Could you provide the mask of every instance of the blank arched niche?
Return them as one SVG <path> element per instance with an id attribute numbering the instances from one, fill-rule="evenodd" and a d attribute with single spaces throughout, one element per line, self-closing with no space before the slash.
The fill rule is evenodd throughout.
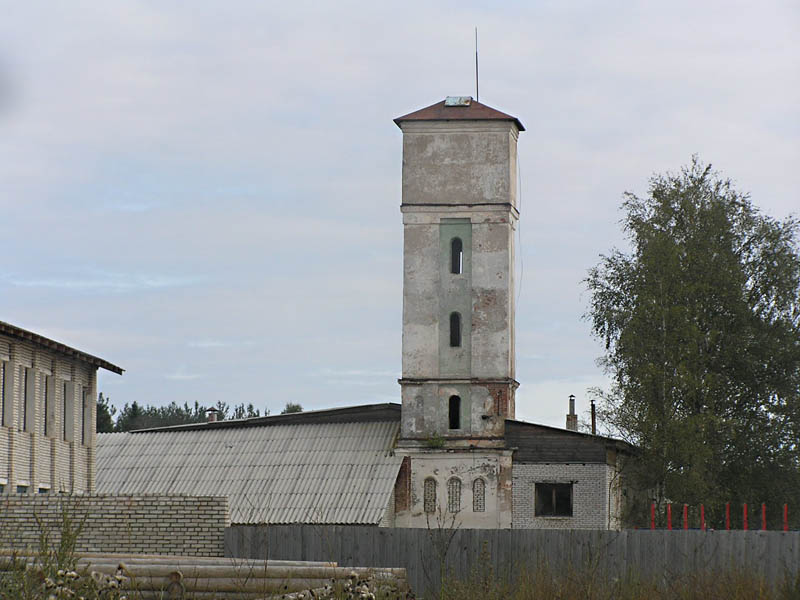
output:
<path id="1" fill-rule="evenodd" d="M 463 271 L 463 244 L 461 238 L 456 237 L 451 240 L 451 274 L 461 274 Z"/>
<path id="2" fill-rule="evenodd" d="M 450 313 L 450 347 L 461 347 L 461 315 L 457 312 Z"/>
<path id="3" fill-rule="evenodd" d="M 461 401 L 460 397 L 456 395 L 452 395 L 449 399 L 448 405 L 449 429 L 460 429 Z"/>

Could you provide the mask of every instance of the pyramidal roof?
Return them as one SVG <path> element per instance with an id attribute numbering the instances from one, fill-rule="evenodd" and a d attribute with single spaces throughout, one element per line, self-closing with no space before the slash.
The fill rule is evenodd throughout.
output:
<path id="1" fill-rule="evenodd" d="M 399 126 L 404 121 L 440 121 L 463 120 L 473 120 L 477 121 L 490 120 L 511 121 L 515 123 L 519 131 L 526 131 L 519 119 L 478 102 L 470 97 L 449 97 L 444 100 L 393 120 Z"/>

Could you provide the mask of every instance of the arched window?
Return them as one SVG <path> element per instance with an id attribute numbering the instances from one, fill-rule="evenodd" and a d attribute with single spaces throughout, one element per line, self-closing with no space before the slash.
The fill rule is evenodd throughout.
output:
<path id="1" fill-rule="evenodd" d="M 448 482 L 448 511 L 451 513 L 456 513 L 460 511 L 461 507 L 461 481 L 457 478 L 451 478 Z"/>
<path id="2" fill-rule="evenodd" d="M 432 478 L 426 478 L 424 481 L 424 511 L 427 513 L 432 513 L 436 512 L 436 506 L 437 502 L 436 495 L 436 481 Z"/>
<path id="3" fill-rule="evenodd" d="M 482 478 L 474 479 L 473 486 L 473 512 L 485 512 L 485 482 Z"/>
<path id="4" fill-rule="evenodd" d="M 451 274 L 461 274 L 463 271 L 463 244 L 461 239 L 456 237 L 451 240 Z"/>
<path id="5" fill-rule="evenodd" d="M 461 315 L 457 312 L 450 313 L 450 347 L 461 347 Z"/>
<path id="6" fill-rule="evenodd" d="M 460 429 L 460 418 L 461 400 L 459 396 L 454 395 L 449 398 L 449 429 Z"/>

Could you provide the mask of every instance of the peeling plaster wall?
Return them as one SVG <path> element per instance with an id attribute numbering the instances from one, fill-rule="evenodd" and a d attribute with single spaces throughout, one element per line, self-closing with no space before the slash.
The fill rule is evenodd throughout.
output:
<path id="1" fill-rule="evenodd" d="M 516 218 L 516 149 L 518 130 L 512 122 L 403 122 L 403 197 L 404 247 L 402 439 L 422 439 L 437 435 L 452 440 L 496 440 L 501 447 L 505 420 L 514 416 L 514 236 Z M 455 236 L 464 242 L 463 273 L 450 273 L 450 243 Z M 452 394 L 461 397 L 461 427 L 454 431 L 448 428 L 447 400 Z M 462 341 L 460 347 L 450 347 L 449 315 L 454 311 L 462 315 Z"/>
<path id="2" fill-rule="evenodd" d="M 466 528 L 510 528 L 512 515 L 511 462 L 511 451 L 477 451 L 468 452 L 453 450 L 399 450 L 398 455 L 410 456 L 411 479 L 410 484 L 410 506 L 408 510 L 396 511 L 395 520 L 396 527 L 438 527 L 440 522 L 442 526 Z M 431 477 L 436 481 L 437 495 L 437 511 L 427 515 L 424 510 L 424 480 Z M 460 511 L 453 513 L 448 511 L 447 483 L 454 476 L 461 481 Z M 473 509 L 473 483 L 478 477 L 485 481 L 485 511 L 476 513 Z"/>

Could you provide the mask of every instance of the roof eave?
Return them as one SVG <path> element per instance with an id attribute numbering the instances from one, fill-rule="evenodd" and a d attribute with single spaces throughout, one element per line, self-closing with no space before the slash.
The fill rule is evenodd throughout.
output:
<path id="1" fill-rule="evenodd" d="M 494 121 L 495 122 L 510 122 L 514 123 L 520 132 L 526 131 L 526 129 L 521 122 L 516 118 L 511 117 L 507 119 L 500 119 L 496 118 L 492 119 L 462 119 L 426 118 L 417 119 L 419 118 L 408 119 L 404 117 L 399 117 L 392 120 L 402 131 L 401 123 L 408 122 L 455 122 L 462 123 Z"/>
<path id="2" fill-rule="evenodd" d="M 6 322 L 0 321 L 0 333 L 4 333 L 11 336 L 30 341 L 65 355 L 74 357 L 93 366 L 104 369 L 117 374 L 122 375 L 125 370 L 120 367 L 115 365 L 103 359 L 76 349 L 36 333 L 16 326 Z"/>

